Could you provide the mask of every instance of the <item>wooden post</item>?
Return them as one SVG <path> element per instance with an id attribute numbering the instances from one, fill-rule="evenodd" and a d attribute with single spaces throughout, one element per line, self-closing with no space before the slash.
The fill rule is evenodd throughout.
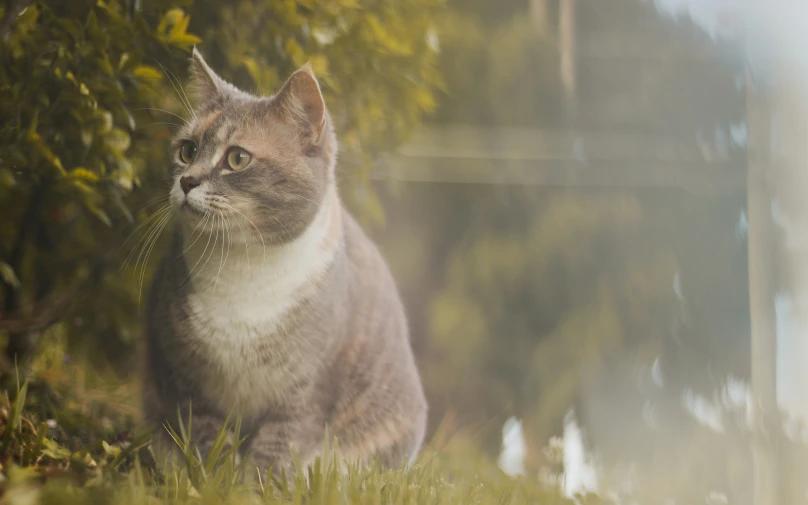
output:
<path id="1" fill-rule="evenodd" d="M 529 12 L 530 18 L 535 26 L 541 30 L 544 30 L 548 24 L 548 0 L 530 0 Z"/>
<path id="2" fill-rule="evenodd" d="M 771 121 L 769 102 L 764 93 L 757 89 L 747 70 L 747 200 L 748 236 L 748 263 L 751 333 L 751 373 L 755 426 L 752 443 L 754 474 L 754 505 L 780 505 L 778 460 L 779 436 L 781 431 L 777 401 L 777 356 L 776 323 L 774 308 L 775 283 L 772 247 L 773 242 L 769 170 L 771 161 L 770 142 Z"/>
<path id="3" fill-rule="evenodd" d="M 808 103 L 805 82 L 793 60 L 786 58 L 772 58 L 771 82 L 766 91 L 771 100 L 773 115 L 776 120 L 776 136 L 773 140 L 770 183 L 772 194 L 786 219 L 780 236 L 786 238 L 785 243 L 776 243 L 778 290 L 788 294 L 791 304 L 787 332 L 783 332 L 777 344 L 780 348 L 778 362 L 778 405 L 782 414 L 795 422 L 808 423 L 808 404 L 805 400 L 805 392 L 808 387 L 808 370 L 804 367 L 808 353 L 808 259 L 808 201 L 805 196 L 808 192 L 808 144 Z M 803 444 L 784 436 L 777 455 L 779 460 L 780 500 L 782 504 L 796 505 L 805 503 L 808 489 L 805 473 L 808 464 Z"/>
<path id="4" fill-rule="evenodd" d="M 560 65 L 561 78 L 565 93 L 565 102 L 568 120 L 574 118 L 577 93 L 577 40 L 576 17 L 576 0 L 561 0 L 559 12 L 559 31 Z"/>

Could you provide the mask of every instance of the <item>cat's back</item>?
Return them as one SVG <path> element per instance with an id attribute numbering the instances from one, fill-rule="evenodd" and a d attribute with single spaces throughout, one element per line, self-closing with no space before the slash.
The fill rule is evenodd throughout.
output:
<path id="1" fill-rule="evenodd" d="M 427 413 L 427 404 L 413 356 L 405 312 L 395 281 L 381 252 L 350 214 L 343 211 L 345 264 L 350 278 L 350 302 L 344 306 L 349 310 L 347 332 L 341 350 L 332 362 L 332 372 L 323 376 L 330 385 L 337 384 L 336 402 L 329 424 L 340 437 L 340 446 L 346 457 L 353 458 L 374 453 L 382 464 L 397 466 L 413 457 L 423 440 Z M 331 391 L 328 385 L 323 385 L 324 391 Z"/>
<path id="2" fill-rule="evenodd" d="M 378 247 L 347 210 L 343 210 L 343 228 L 347 265 L 353 286 L 354 302 L 359 306 L 353 311 L 354 317 L 360 325 L 371 327 L 379 322 L 373 320 L 373 316 L 382 317 L 389 323 L 396 323 L 389 330 L 395 329 L 397 338 L 409 339 L 405 313 L 394 278 L 386 261 Z"/>
<path id="3" fill-rule="evenodd" d="M 337 361 L 355 364 L 352 375 L 360 381 L 366 380 L 381 391 L 396 391 L 400 401 L 411 405 L 407 409 L 420 410 L 426 406 L 412 351 L 406 315 L 395 280 L 380 250 L 348 212 L 344 211 L 344 234 L 346 258 L 351 280 L 351 302 L 345 306 L 349 312 L 347 329 L 349 333 L 347 350 Z"/>

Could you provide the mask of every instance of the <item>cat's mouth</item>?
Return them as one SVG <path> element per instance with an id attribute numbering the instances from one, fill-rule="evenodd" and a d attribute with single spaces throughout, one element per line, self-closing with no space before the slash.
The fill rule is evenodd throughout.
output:
<path id="1" fill-rule="evenodd" d="M 196 208 L 186 200 L 180 205 L 180 209 L 191 213 L 200 217 L 204 217 L 205 213 Z"/>

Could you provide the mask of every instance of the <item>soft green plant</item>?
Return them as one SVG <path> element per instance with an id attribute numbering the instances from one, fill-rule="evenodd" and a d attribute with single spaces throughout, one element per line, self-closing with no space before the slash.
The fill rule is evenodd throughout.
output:
<path id="1" fill-rule="evenodd" d="M 0 333 L 9 335 L 9 356 L 24 355 L 38 332 L 65 318 L 67 306 L 77 298 L 84 304 L 73 304 L 75 319 L 68 329 L 81 327 L 80 335 L 97 334 L 99 341 L 127 342 L 136 310 L 128 281 L 115 273 L 120 263 L 120 245 L 136 218 L 129 196 L 164 155 L 166 127 L 154 128 L 157 114 L 154 110 L 170 88 L 156 62 L 184 61 L 186 53 L 199 39 L 186 32 L 188 17 L 178 8 L 159 13 L 132 12 L 117 0 L 81 0 L 73 2 L 39 2 L 30 5 L 15 19 L 0 46 L 0 278 Z M 102 310 L 112 306 L 117 302 L 119 310 Z"/>

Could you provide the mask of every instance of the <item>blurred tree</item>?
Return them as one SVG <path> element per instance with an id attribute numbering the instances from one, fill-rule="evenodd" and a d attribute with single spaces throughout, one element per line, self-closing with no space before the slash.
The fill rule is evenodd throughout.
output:
<path id="1" fill-rule="evenodd" d="M 665 380 L 667 413 L 677 410 L 675 419 L 695 422 L 681 407 L 681 393 L 688 388 L 711 393 L 728 374 L 748 376 L 748 331 L 744 240 L 735 229 L 744 204 L 743 194 L 717 199 L 695 197 L 676 190 L 560 190 L 495 186 L 427 185 L 391 185 L 391 228 L 382 236 L 411 311 L 414 332 L 428 335 L 422 347 L 424 376 L 432 404 L 433 429 L 448 411 L 461 423 L 484 427 L 483 442 L 492 453 L 499 449 L 501 424 L 510 414 L 524 417 L 534 456 L 549 435 L 560 432 L 565 414 L 574 406 L 587 426 L 601 426 L 598 441 L 606 442 L 610 462 L 648 447 L 657 435 L 643 428 L 643 387 L 636 380 L 643 365 L 647 371 L 659 357 Z M 579 18 L 582 49 L 614 49 L 616 58 L 581 56 L 581 100 L 574 127 L 626 132 L 653 132 L 692 142 L 700 138 L 731 159 L 742 159 L 743 147 L 730 141 L 730 125 L 743 118 L 743 97 L 734 67 L 718 59 L 723 50 L 685 20 L 661 18 L 652 5 L 634 0 L 615 0 L 608 3 L 582 2 Z M 450 98 L 441 102 L 433 121 L 547 127 L 561 124 L 562 98 L 552 23 L 542 33 L 522 21 L 526 2 L 477 2 L 454 5 L 459 17 L 442 35 L 440 50 Z M 648 54 L 621 54 L 622 50 L 642 48 L 650 47 Z M 585 401 L 599 394 L 608 404 Z M 657 48 L 667 50 L 658 60 L 652 57 Z M 627 403 L 607 402 L 619 396 Z"/>
<path id="2" fill-rule="evenodd" d="M 496 419 L 495 428 L 510 414 L 528 420 L 534 436 L 543 441 L 562 427 L 564 418 L 587 382 L 613 366 L 616 358 L 632 353 L 649 362 L 658 351 L 659 340 L 647 338 L 667 316 L 674 294 L 670 286 L 678 265 L 675 257 L 655 230 L 655 223 L 645 216 L 641 204 L 631 193 L 534 191 L 530 194 L 513 188 L 501 192 L 509 206 L 495 205 L 496 195 L 478 192 L 477 204 L 471 214 L 474 224 L 449 255 L 444 286 L 432 304 L 430 324 L 436 369 L 428 371 L 433 383 L 454 390 L 452 406 L 480 423 Z M 486 445 L 495 450 L 499 442 L 494 428 Z"/>
<path id="3" fill-rule="evenodd" d="M 447 96 L 439 102 L 438 108 L 431 120 L 437 123 L 467 122 L 484 125 L 531 126 L 549 126 L 559 123 L 562 111 L 557 43 L 551 30 L 538 27 L 528 18 L 524 16 L 525 2 L 516 1 L 498 2 L 476 0 L 472 2 L 457 2 L 450 4 L 453 8 L 440 27 L 441 66 L 446 80 Z"/>

